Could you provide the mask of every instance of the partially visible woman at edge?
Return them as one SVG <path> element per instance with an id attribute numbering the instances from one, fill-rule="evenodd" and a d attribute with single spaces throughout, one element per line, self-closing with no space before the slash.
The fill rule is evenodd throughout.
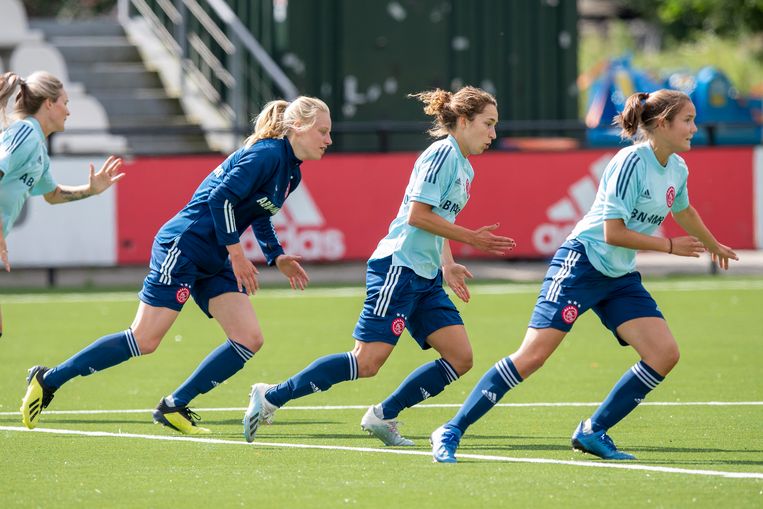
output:
<path id="1" fill-rule="evenodd" d="M 300 97 L 291 102 L 280 100 L 267 103 L 255 122 L 254 132 L 240 149 L 234 152 L 203 180 L 186 206 L 160 228 L 153 245 L 149 271 L 139 296 L 139 305 L 132 325 L 127 329 L 102 337 L 63 363 L 50 369 L 40 365 L 30 369 L 27 391 L 21 405 L 22 421 L 29 428 L 35 427 L 42 409 L 47 406 L 56 390 L 77 375 L 86 376 L 156 350 L 191 295 L 205 314 L 219 323 L 226 338 L 174 392 L 162 398 L 153 413 L 154 421 L 184 434 L 201 434 L 211 431 L 197 425 L 198 416 L 187 407 L 192 399 L 211 390 L 238 372 L 263 344 L 263 333 L 249 297 L 258 290 L 257 269 L 246 257 L 239 236 L 251 225 L 269 266 L 274 264 L 289 280 L 292 288 L 304 289 L 309 280 L 297 256 L 285 255 L 270 221 L 301 182 L 300 164 L 306 160 L 320 160 L 332 141 L 330 112 L 325 103 L 317 98 Z"/>
<path id="2" fill-rule="evenodd" d="M 0 76 L 0 113 L 3 130 L 0 145 L 0 259 L 6 271 L 10 272 L 8 236 L 22 209 L 25 202 L 30 195 L 42 195 L 49 204 L 67 203 L 100 194 L 124 176 L 120 171 L 122 160 L 114 156 L 109 157 L 97 173 L 91 163 L 89 184 L 77 186 L 60 185 L 55 182 L 50 171 L 50 160 L 47 149 L 47 139 L 52 133 L 64 131 L 67 118 L 70 113 L 68 107 L 68 97 L 61 81 L 47 72 L 39 71 L 32 74 L 25 79 L 10 71 Z M 5 112 L 9 99 L 16 92 L 11 124 L 8 124 Z M 0 337 L 3 331 L 2 318 L 0 313 Z"/>
<path id="3" fill-rule="evenodd" d="M 687 184 L 688 171 L 685 161 L 676 153 L 690 150 L 692 137 L 697 131 L 695 123 L 696 110 L 689 97 L 682 92 L 664 89 L 650 94 L 638 93 L 630 96 L 622 113 L 614 120 L 622 129 L 622 137 L 644 141 L 619 151 L 605 169 L 592 208 L 576 226 L 552 259 L 523 342 L 516 352 L 498 361 L 480 380 L 454 418 L 433 432 L 431 438 L 434 461 L 456 463 L 455 452 L 466 429 L 489 411 L 509 391 L 541 367 L 563 340 L 580 314 L 592 308 L 622 346 L 632 346 L 641 359 L 627 370 L 592 416 L 580 422 L 571 439 L 573 449 L 609 460 L 632 460 L 635 456 L 619 450 L 606 432 L 627 416 L 666 376 L 679 360 L 679 348 L 658 306 L 642 284 L 640 275 L 635 269 L 635 253 L 640 250 L 663 252 L 679 256 L 697 257 L 706 250 L 722 269 L 728 269 L 729 261 L 738 259 L 733 250 L 718 242 L 689 203 Z M 652 235 L 670 212 L 688 236 L 663 238 Z"/>

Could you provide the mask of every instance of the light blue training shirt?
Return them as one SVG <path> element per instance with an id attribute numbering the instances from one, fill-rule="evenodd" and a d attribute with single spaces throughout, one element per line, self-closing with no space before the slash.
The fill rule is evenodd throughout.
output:
<path id="1" fill-rule="evenodd" d="M 611 277 L 618 277 L 635 270 L 635 250 L 608 244 L 604 241 L 604 222 L 609 219 L 623 219 L 626 227 L 630 230 L 650 235 L 660 226 L 670 212 L 677 213 L 690 206 L 687 186 L 688 168 L 683 159 L 675 153 L 670 156 L 666 165 L 662 166 L 656 157 L 649 143 L 640 143 L 620 150 L 608 164 L 602 176 L 594 203 L 591 209 L 575 226 L 568 239 L 578 239 L 585 247 L 590 262 L 600 272 Z"/>
<path id="2" fill-rule="evenodd" d="M 408 214 L 413 201 L 431 205 L 435 213 L 452 223 L 468 201 L 474 171 L 467 158 L 463 156 L 454 137 L 450 135 L 433 143 L 421 154 L 415 163 L 403 200 L 396 217 L 390 225 L 388 234 L 380 242 L 370 258 L 372 260 L 392 256 L 391 266 L 407 266 L 420 276 L 430 279 L 436 278 L 440 266 L 444 240 L 443 238 L 408 224 Z"/>
<path id="3" fill-rule="evenodd" d="M 7 238 L 8 234 L 19 215 L 26 200 L 30 195 L 42 195 L 55 190 L 57 185 L 50 172 L 50 159 L 48 155 L 45 137 L 38 121 L 32 116 L 16 121 L 3 131 L 0 143 L 0 171 L 4 174 L 0 178 L 0 213 L 3 224 L 3 236 Z"/>

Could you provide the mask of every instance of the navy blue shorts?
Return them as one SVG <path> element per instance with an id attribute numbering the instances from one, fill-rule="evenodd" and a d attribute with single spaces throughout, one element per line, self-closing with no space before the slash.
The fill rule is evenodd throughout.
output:
<path id="1" fill-rule="evenodd" d="M 423 350 L 432 347 L 425 342 L 428 336 L 441 328 L 452 325 L 464 325 L 459 312 L 444 290 L 442 284 L 442 274 L 440 270 L 434 279 L 429 279 L 419 276 L 411 268 L 400 266 L 391 266 L 391 257 L 369 261 L 367 271 L 367 294 L 363 308 L 353 333 L 354 338 L 363 342 L 384 342 L 395 346 L 405 327 Z"/>
<path id="2" fill-rule="evenodd" d="M 617 327 L 628 320 L 645 317 L 663 317 L 655 301 L 644 287 L 639 272 L 633 272 L 616 278 L 605 276 L 593 267 L 586 255 L 584 246 L 576 240 L 566 242 L 559 248 L 551 262 L 547 272 L 528 327 L 539 329 L 552 328 L 569 332 L 579 315 L 592 308 L 603 323 L 615 336 L 622 345 L 627 345 L 616 333 Z"/>
<path id="3" fill-rule="evenodd" d="M 214 273 L 209 273 L 201 269 L 183 254 L 175 242 L 163 244 L 155 241 L 152 247 L 152 254 L 150 262 L 150 272 L 145 278 L 142 290 L 138 294 L 139 299 L 149 305 L 181 311 L 188 298 L 192 296 L 197 305 L 208 317 L 213 318 L 209 311 L 209 301 L 213 298 L 222 294 L 232 292 L 239 292 L 237 283 L 229 259 L 221 269 Z"/>

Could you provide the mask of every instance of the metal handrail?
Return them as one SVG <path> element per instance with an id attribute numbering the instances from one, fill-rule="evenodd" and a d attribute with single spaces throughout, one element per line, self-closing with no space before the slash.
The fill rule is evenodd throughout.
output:
<path id="1" fill-rule="evenodd" d="M 264 72 L 272 81 L 282 97 L 291 101 L 299 95 L 297 88 L 276 63 L 229 6 L 222 0 L 173 0 L 156 0 L 156 8 L 162 12 L 158 15 L 144 0 L 119 0 L 119 18 L 125 23 L 130 20 L 130 6 L 134 7 L 138 14 L 146 19 L 151 29 L 168 51 L 182 62 L 181 91 L 185 90 L 184 80 L 192 79 L 209 101 L 228 113 L 233 125 L 247 124 L 246 111 L 245 70 L 244 59 L 247 54 L 262 67 Z M 200 36 L 188 31 L 189 15 L 198 22 L 211 39 L 228 58 L 223 62 Z M 193 50 L 203 65 L 199 67 L 189 58 L 189 50 Z M 205 4 L 219 19 L 219 24 L 205 10 L 201 3 Z M 158 16 L 163 14 L 167 18 L 171 31 Z M 210 71 L 208 77 L 204 69 Z"/>
<path id="2" fill-rule="evenodd" d="M 227 54 L 232 55 L 235 51 L 235 45 L 223 32 L 215 23 L 212 19 L 195 0 L 183 0 L 184 3 L 209 34 Z M 212 2 L 207 2 L 214 9 Z M 218 12 L 218 16 L 222 17 Z"/>
<path id="3" fill-rule="evenodd" d="M 227 4 L 220 0 L 206 0 L 209 5 L 214 9 L 217 14 L 232 30 L 236 36 L 246 47 L 252 56 L 256 59 L 278 86 L 286 100 L 294 100 L 299 94 L 297 88 L 248 30 Z"/>

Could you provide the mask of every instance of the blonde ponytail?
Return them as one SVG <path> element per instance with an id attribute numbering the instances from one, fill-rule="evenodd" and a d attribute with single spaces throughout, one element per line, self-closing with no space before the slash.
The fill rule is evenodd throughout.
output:
<path id="1" fill-rule="evenodd" d="M 58 100 L 63 90 L 63 85 L 61 81 L 49 73 L 42 71 L 37 71 L 24 80 L 16 73 L 8 72 L 0 76 L 0 113 L 4 126 L 8 124 L 5 114 L 8 101 L 18 85 L 19 90 L 16 95 L 13 114 L 16 118 L 34 115 L 40 108 L 43 102 L 48 99 L 54 102 Z"/>

